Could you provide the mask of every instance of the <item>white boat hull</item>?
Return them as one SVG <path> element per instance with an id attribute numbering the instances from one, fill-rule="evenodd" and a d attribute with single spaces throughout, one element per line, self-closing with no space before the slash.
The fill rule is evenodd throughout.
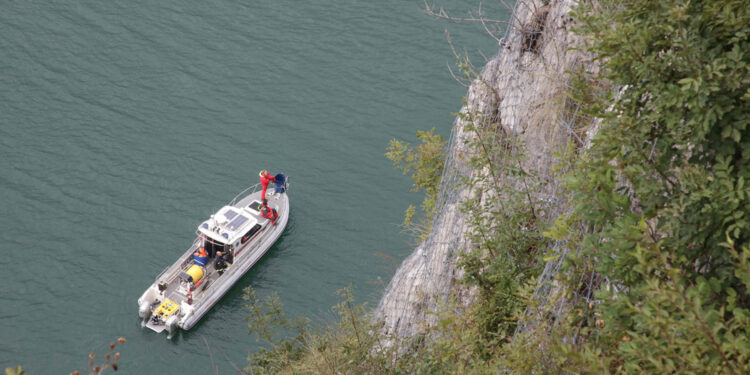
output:
<path id="1" fill-rule="evenodd" d="M 240 198 L 243 193 L 222 210 L 227 211 L 236 211 L 248 217 L 257 232 L 249 231 L 242 237 L 233 238 L 219 230 L 210 231 L 205 223 L 199 229 L 199 236 L 193 244 L 177 261 L 162 272 L 138 300 L 139 316 L 143 321 L 143 325 L 157 332 L 168 331 L 171 338 L 178 328 L 190 330 L 252 266 L 256 264 L 278 239 L 283 232 L 289 220 L 289 199 L 286 193 L 279 193 L 268 196 L 268 206 L 277 210 L 278 216 L 275 226 L 248 207 L 257 207 L 260 200 L 260 191 L 256 191 Z M 215 259 L 209 259 L 208 263 L 198 271 L 191 269 L 194 265 L 193 254 L 206 240 L 211 238 L 226 241 L 224 245 L 234 256 L 233 262 L 222 272 L 216 269 Z M 201 276 L 200 281 L 185 277 L 192 272 L 196 276 Z M 224 222 L 224 228 L 233 228 Z"/>

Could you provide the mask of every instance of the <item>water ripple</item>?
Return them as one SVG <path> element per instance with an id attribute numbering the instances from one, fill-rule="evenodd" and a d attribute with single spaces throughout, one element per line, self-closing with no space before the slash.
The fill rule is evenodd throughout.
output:
<path id="1" fill-rule="evenodd" d="M 289 312 L 330 319 L 326 312 L 338 301 L 333 291 L 354 281 L 362 300 L 374 302 L 382 286 L 369 283 L 392 275 L 373 254 L 376 250 L 400 258 L 409 252 L 408 239 L 396 229 L 404 207 L 421 199 L 408 192 L 409 178 L 400 174 L 383 155 L 390 138 L 413 141 L 415 130 L 434 127 L 446 135 L 464 92 L 447 74 L 444 63 L 453 61 L 442 33 L 446 26 L 417 12 L 421 2 L 387 1 L 256 2 L 212 1 L 63 2 L 31 0 L 4 4 L 0 17 L 0 142 L 0 268 L 7 284 L 0 291 L 0 363 L 22 364 L 31 374 L 74 370 L 92 350 L 99 353 L 118 335 L 129 338 L 123 352 L 133 373 L 197 372 L 210 361 L 201 337 L 242 366 L 246 351 L 258 348 L 245 334 L 242 288 L 252 285 L 262 295 L 279 292 Z M 190 245 L 197 225 L 246 186 L 256 183 L 259 168 L 287 172 L 292 178 L 292 215 L 285 233 L 258 266 L 249 272 L 192 331 L 178 336 L 174 342 L 140 329 L 134 302 L 155 276 Z M 456 40 L 478 40 L 482 30 L 451 31 Z M 221 373 L 234 371 L 224 362 Z M 467 10 L 475 3 L 460 0 Z"/>

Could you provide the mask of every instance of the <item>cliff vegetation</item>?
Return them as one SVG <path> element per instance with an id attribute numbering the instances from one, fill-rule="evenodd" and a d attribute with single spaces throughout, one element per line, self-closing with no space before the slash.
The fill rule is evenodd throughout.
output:
<path id="1" fill-rule="evenodd" d="M 433 132 L 419 132 L 419 146 L 391 143 L 388 156 L 415 180 L 415 188 L 426 190 L 421 244 L 397 273 L 375 314 L 366 306 L 354 305 L 350 287 L 340 291 L 339 320 L 327 327 L 311 329 L 304 319 L 295 321 L 284 315 L 279 299 L 259 300 L 248 290 L 250 330 L 267 343 L 267 349 L 250 356 L 246 373 L 325 373 L 370 374 L 601 373 L 750 374 L 750 180 L 750 8 L 745 1 L 554 1 L 519 1 L 498 55 L 478 73 L 462 55 L 456 58 L 472 84 L 447 149 Z M 451 16 L 427 6 L 436 16 Z M 523 90 L 535 90 L 531 100 Z"/>

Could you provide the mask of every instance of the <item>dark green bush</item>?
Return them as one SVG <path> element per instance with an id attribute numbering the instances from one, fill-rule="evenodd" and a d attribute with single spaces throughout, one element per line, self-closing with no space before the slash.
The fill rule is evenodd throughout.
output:
<path id="1" fill-rule="evenodd" d="M 583 106 L 598 109 L 603 122 L 590 150 L 585 153 L 568 180 L 575 207 L 572 217 L 588 229 L 567 270 L 574 273 L 592 267 L 609 282 L 599 285 L 597 317 L 576 319 L 588 340 L 582 349 L 583 367 L 620 372 L 683 373 L 745 373 L 750 349 L 747 340 L 735 340 L 748 335 L 747 310 L 750 306 L 746 273 L 747 250 L 749 235 L 750 189 L 744 183 L 750 175 L 750 130 L 747 125 L 750 118 L 750 8 L 744 1 L 656 2 L 635 0 L 630 2 L 602 1 L 581 4 L 575 14 L 590 48 L 602 62 L 604 77 L 620 88 Z"/>

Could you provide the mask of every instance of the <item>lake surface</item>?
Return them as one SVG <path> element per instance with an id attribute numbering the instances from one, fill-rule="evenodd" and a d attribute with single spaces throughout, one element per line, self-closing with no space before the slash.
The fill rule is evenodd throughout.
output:
<path id="1" fill-rule="evenodd" d="M 306 315 L 319 325 L 333 320 L 330 307 L 339 301 L 334 291 L 354 282 L 357 301 L 375 305 L 398 264 L 411 250 L 410 239 L 399 227 L 406 205 L 420 203 L 421 196 L 409 192 L 411 178 L 401 175 L 383 155 L 391 138 L 414 142 L 416 130 L 433 128 L 447 136 L 466 89 L 453 80 L 446 65 L 456 65 L 443 31 L 449 28 L 455 46 L 492 55 L 498 47 L 480 26 L 434 20 L 421 12 L 422 0 L 220 1 L 8 1 L 0 3 L 0 275 L 0 368 L 22 365 L 30 375 L 85 371 L 90 351 L 102 357 L 108 344 L 121 335 L 129 340 L 121 348 L 120 373 L 134 374 L 210 374 L 212 357 L 222 374 L 234 373 L 260 345 L 247 332 L 242 288 L 252 285 L 261 297 L 277 291 L 291 315 Z M 257 183 L 260 168 L 290 175 L 291 219 L 281 239 L 196 326 L 171 340 L 140 327 L 136 298 L 193 242 L 195 227 L 247 186 Z M 463 17 L 479 3 L 473 0 L 451 1 L 450 8 Z M 508 11 L 497 5 L 492 17 L 506 20 Z"/>

